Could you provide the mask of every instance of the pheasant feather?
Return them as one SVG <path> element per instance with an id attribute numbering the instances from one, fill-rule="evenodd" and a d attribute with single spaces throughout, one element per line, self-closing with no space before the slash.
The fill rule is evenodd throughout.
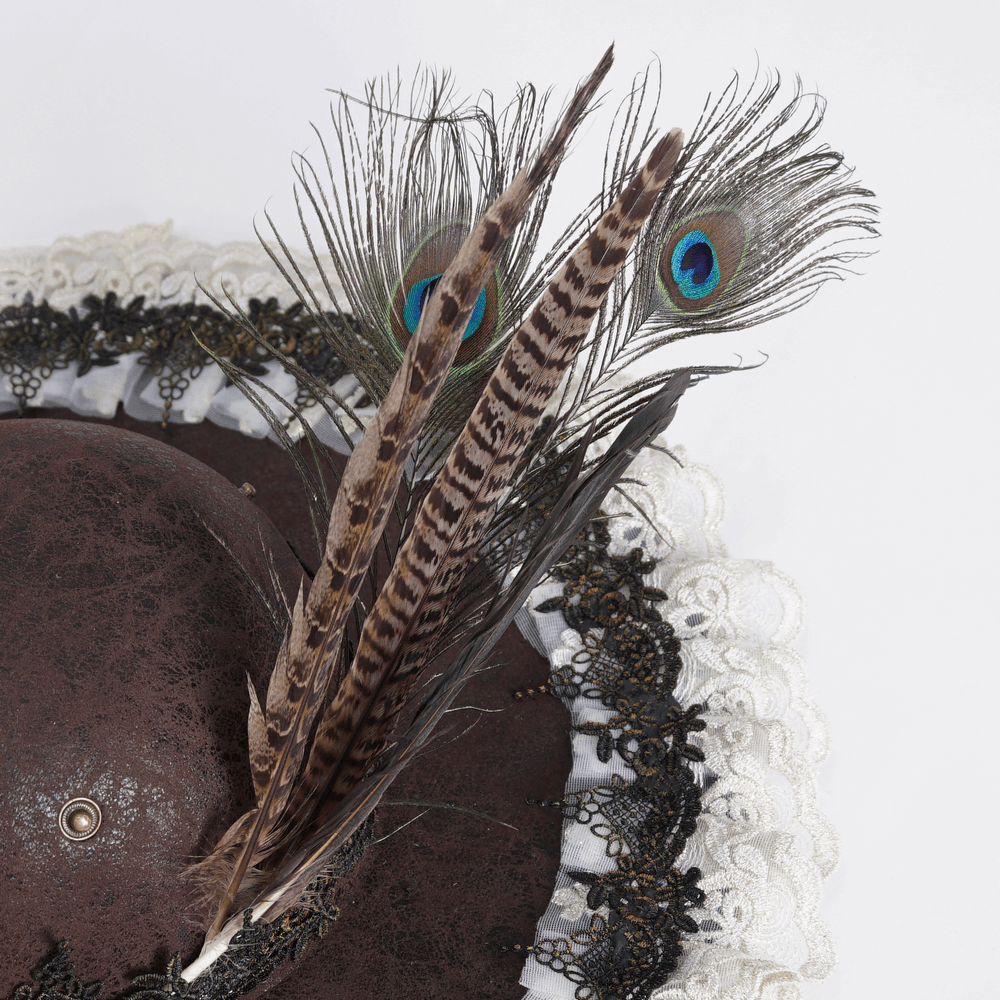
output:
<path id="1" fill-rule="evenodd" d="M 681 395 L 692 382 L 693 372 L 680 370 L 634 416 L 602 457 L 582 476 L 571 476 L 532 544 L 514 582 L 499 595 L 474 634 L 459 651 L 418 710 L 411 725 L 395 749 L 378 770 L 355 785 L 345 799 L 331 810 L 313 834 L 283 860 L 270 889 L 256 900 L 251 912 L 255 920 L 290 907 L 301 899 L 309 884 L 329 865 L 335 853 L 342 848 L 370 814 L 394 778 L 414 758 L 475 669 L 492 650 L 539 579 L 578 536 L 638 452 L 669 425 Z M 577 472 L 583 464 L 586 441 L 578 449 Z"/>
<path id="2" fill-rule="evenodd" d="M 287 830 L 286 808 L 300 769 L 309 736 L 325 698 L 347 620 L 395 500 L 404 466 L 452 361 L 487 274 L 536 193 L 559 160 L 611 63 L 611 49 L 576 93 L 564 117 L 530 169 L 522 171 L 478 223 L 445 273 L 422 315 L 391 386 L 363 438 L 349 460 L 333 505 L 323 559 L 304 606 L 300 597 L 272 676 L 265 715 L 267 749 L 255 762 L 258 768 L 273 761 L 267 784 L 254 810 L 239 819 L 201 868 L 207 872 L 235 856 L 232 873 L 225 882 L 205 943 L 220 933 L 249 874 L 255 871 Z"/>
<path id="3" fill-rule="evenodd" d="M 417 514 L 416 520 L 366 621 L 352 667 L 318 727 L 300 787 L 302 797 L 314 796 L 328 812 L 363 777 L 379 753 L 410 687 L 428 657 L 429 646 L 441 628 L 464 575 L 527 444 L 581 346 L 606 293 L 674 167 L 681 150 L 682 136 L 675 129 L 657 144 L 645 165 L 580 245 L 512 339 L 483 394 Z"/>

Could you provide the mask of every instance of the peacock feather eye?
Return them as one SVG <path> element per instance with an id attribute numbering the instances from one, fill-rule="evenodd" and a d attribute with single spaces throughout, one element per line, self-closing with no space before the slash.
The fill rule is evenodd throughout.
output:
<path id="1" fill-rule="evenodd" d="M 667 299 L 676 309 L 689 312 L 701 310 L 713 304 L 725 291 L 740 268 L 747 243 L 746 228 L 740 216 L 728 210 L 719 210 L 690 217 L 672 231 L 661 252 L 659 268 L 659 283 Z"/>
<path id="2" fill-rule="evenodd" d="M 416 333 L 420 318 L 425 304 L 443 274 L 439 274 L 432 277 L 419 280 L 412 285 L 407 293 L 404 305 L 404 322 L 411 335 Z M 485 314 L 486 308 L 486 290 L 484 289 L 480 294 L 462 337 L 463 341 L 473 335 L 479 327 Z"/>
<path id="3" fill-rule="evenodd" d="M 388 319 L 390 327 L 400 349 L 404 350 L 410 338 L 416 331 L 422 311 L 447 266 L 457 253 L 468 232 L 467 226 L 455 223 L 441 227 L 425 238 L 413 252 L 405 266 L 403 276 L 393 293 Z M 493 342 L 498 326 L 498 281 L 494 271 L 479 297 L 463 334 L 463 340 L 454 364 L 459 365 L 472 361 Z"/>
<path id="4" fill-rule="evenodd" d="M 671 256 L 671 276 L 686 299 L 700 299 L 705 297 L 718 287 L 721 276 L 717 260 L 717 256 L 709 236 L 700 229 L 696 229 L 687 233 L 676 245 Z"/>

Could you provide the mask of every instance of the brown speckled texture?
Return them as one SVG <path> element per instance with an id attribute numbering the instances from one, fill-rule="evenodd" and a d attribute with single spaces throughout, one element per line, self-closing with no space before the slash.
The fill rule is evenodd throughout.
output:
<path id="1" fill-rule="evenodd" d="M 512 701 L 511 691 L 542 683 L 547 667 L 512 627 L 490 662 L 503 664 L 470 682 L 458 703 L 501 711 L 490 714 L 466 710 L 450 715 L 427 753 L 397 780 L 386 798 L 437 803 L 424 816 L 369 851 L 355 870 L 342 881 L 337 901 L 343 913 L 324 942 L 313 943 L 285 981 L 278 975 L 253 995 L 283 1000 L 336 1000 L 355 997 L 518 998 L 524 994 L 517 981 L 523 959 L 499 949 L 532 940 L 535 923 L 549 900 L 558 863 L 561 822 L 559 811 L 526 805 L 525 798 L 558 798 L 570 766 L 566 713 L 554 698 Z M 79 975 L 86 983 L 100 978 L 114 992 L 126 972 L 162 971 L 171 945 L 141 920 L 149 898 L 134 888 L 114 894 L 120 908 L 99 918 L 101 933 L 95 937 L 97 894 L 75 884 L 69 901 L 61 894 L 58 905 L 73 912 L 73 928 L 43 935 L 29 962 L 0 961 L 0 997 L 19 981 L 60 936 L 70 936 Z M 114 424 L 135 429 L 197 456 L 237 484 L 250 480 L 258 492 L 252 505 L 228 485 L 238 508 L 261 508 L 307 560 L 314 562 L 307 516 L 297 477 L 287 457 L 272 443 L 248 440 L 209 424 L 161 429 L 118 415 Z M 188 891 L 174 875 L 180 866 L 175 860 L 157 861 L 147 882 L 161 884 L 179 931 L 192 937 L 176 947 L 197 951 L 198 932 L 182 921 Z M 229 774 L 240 796 L 250 796 L 245 767 L 245 687 L 242 681 L 221 679 L 220 691 L 237 691 L 239 725 L 226 742 Z M 379 811 L 377 837 L 385 836 L 427 807 L 387 805 Z M 177 806 L 187 809 L 192 830 L 210 826 L 199 813 L 212 793 L 202 786 Z M 192 722 L 167 717 L 161 705 L 149 710 L 162 723 L 166 744 L 172 746 Z M 36 419 L 0 421 L 0 479 L 6 480 L 4 429 L 44 422 Z M 208 647 L 222 635 L 204 624 L 204 611 L 191 611 Z M 152 762 L 147 781 L 154 782 L 156 757 L 129 744 L 128 753 Z M 0 902 L 0 920 L 7 926 L 6 895 Z M 34 749 L 23 766 L 38 770 Z M 30 912 L 23 897 L 10 911 Z M 0 522 L 0 549 L 5 545 L 8 528 Z M 204 685 L 189 690 L 200 705 Z M 88 960 L 82 945 L 89 933 L 92 944 Z M 203 752 L 193 767 L 207 770 Z M 153 837 L 160 858 L 168 851 Z M 61 708 L 52 708 L 56 719 L 65 718 Z M 27 619 L 33 636 L 40 624 Z M 236 807 L 218 829 L 238 814 Z"/>
<path id="2" fill-rule="evenodd" d="M 187 957 L 197 953 L 199 933 L 189 918 L 181 871 L 188 859 L 207 848 L 252 798 L 245 764 L 246 670 L 262 685 L 280 637 L 241 573 L 205 526 L 233 541 L 237 556 L 258 579 L 267 579 L 257 534 L 262 532 L 289 589 L 297 583 L 299 569 L 274 528 L 234 486 L 203 465 L 144 437 L 97 425 L 35 420 L 0 424 L 0 684 L 0 758 L 4 762 L 0 797 L 6 829 L 2 859 L 0 994 L 5 996 L 59 939 L 70 938 L 78 965 L 116 990 L 139 964 L 161 960 L 179 949 Z M 95 800 L 104 812 L 101 829 L 86 842 L 70 843 L 57 831 L 56 818 L 62 802 L 81 794 Z"/>

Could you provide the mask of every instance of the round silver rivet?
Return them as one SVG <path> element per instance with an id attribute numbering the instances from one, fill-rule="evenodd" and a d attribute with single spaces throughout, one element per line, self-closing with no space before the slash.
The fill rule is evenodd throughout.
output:
<path id="1" fill-rule="evenodd" d="M 97 804 L 88 798 L 73 798 L 62 806 L 58 820 L 60 832 L 69 840 L 78 841 L 86 840 L 94 835 L 100 827 L 102 816 L 101 811 Z"/>

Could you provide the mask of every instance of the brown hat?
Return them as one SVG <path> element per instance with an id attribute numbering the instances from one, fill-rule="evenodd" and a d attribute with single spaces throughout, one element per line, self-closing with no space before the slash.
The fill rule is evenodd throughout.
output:
<path id="1" fill-rule="evenodd" d="M 276 512 L 298 538 L 306 531 L 304 508 L 291 505 L 282 487 L 295 477 L 286 456 L 268 442 L 253 442 L 211 425 L 165 432 L 190 449 L 218 457 L 238 479 L 241 460 L 262 474 L 254 502 L 225 478 L 173 447 L 116 427 L 72 420 L 0 420 L 0 562 L 5 613 L 0 623 L 4 691 L 0 791 L 12 827 L 2 862 L 0 996 L 5 996 L 45 965 L 53 997 L 59 968 L 85 985 L 101 981 L 106 998 L 125 991 L 131 981 L 167 996 L 171 958 L 187 964 L 202 946 L 203 930 L 185 871 L 253 801 L 246 751 L 247 673 L 262 692 L 283 630 L 281 598 L 273 590 L 269 562 L 286 596 L 294 594 L 303 573 L 288 544 L 256 504 L 274 494 Z M 520 961 L 506 950 L 529 942 L 552 887 L 558 862 L 560 815 L 525 803 L 525 797 L 558 798 L 569 763 L 564 709 L 553 699 L 519 705 L 509 693 L 544 679 L 545 662 L 512 630 L 496 658 L 509 664 L 499 684 L 495 670 L 472 682 L 462 702 L 480 708 L 473 731 L 431 753 L 401 778 L 379 816 L 376 838 L 419 816 L 404 832 L 370 848 L 364 863 L 338 883 L 339 920 L 327 926 L 334 898 L 307 918 L 286 921 L 268 941 L 240 953 L 246 967 L 198 983 L 198 996 L 234 995 L 258 981 L 258 991 L 272 988 L 301 960 L 289 997 L 385 995 L 432 989 L 436 996 L 464 996 L 474 983 L 489 996 L 517 996 Z M 474 720 L 466 718 L 445 737 L 452 741 Z M 323 930 L 328 940 L 304 949 Z"/>

